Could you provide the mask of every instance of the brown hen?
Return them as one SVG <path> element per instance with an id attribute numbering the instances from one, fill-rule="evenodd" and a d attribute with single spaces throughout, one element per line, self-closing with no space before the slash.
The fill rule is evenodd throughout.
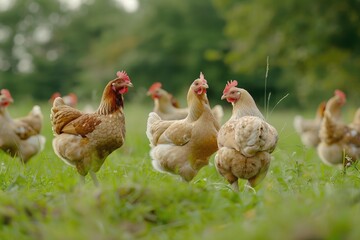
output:
<path id="1" fill-rule="evenodd" d="M 10 92 L 6 89 L 2 89 L 0 92 L 0 148 L 9 154 L 14 157 L 17 156 L 25 163 L 29 161 L 29 159 L 43 150 L 46 140 L 44 136 L 40 135 L 42 127 L 43 120 L 43 116 L 40 107 L 36 105 L 33 108 L 27 116 L 17 119 L 13 119 L 8 112 L 7 108 L 13 101 Z"/>
<path id="2" fill-rule="evenodd" d="M 95 173 L 99 170 L 108 155 L 123 145 L 125 137 L 125 119 L 123 111 L 123 105 L 124 103 L 123 94 L 127 93 L 129 87 L 133 86 L 128 75 L 124 72 L 118 72 L 116 78 L 108 83 L 104 90 L 100 104 L 96 112 L 92 113 L 84 113 L 65 104 L 62 98 L 56 98 L 51 109 L 51 120 L 53 132 L 55 136 L 53 143 L 53 148 L 56 154 L 66 163 L 75 167 L 84 180 L 85 175 L 89 172 L 96 186 L 98 183 Z"/>
<path id="3" fill-rule="evenodd" d="M 321 141 L 317 148 L 318 155 L 323 162 L 328 165 L 346 165 L 355 161 L 360 157 L 360 133 L 356 124 L 358 115 L 356 113 L 353 123 L 347 126 L 341 119 L 341 110 L 346 101 L 346 94 L 339 90 L 336 90 L 334 96 L 327 102 L 323 121 L 322 121 L 319 135 Z"/>

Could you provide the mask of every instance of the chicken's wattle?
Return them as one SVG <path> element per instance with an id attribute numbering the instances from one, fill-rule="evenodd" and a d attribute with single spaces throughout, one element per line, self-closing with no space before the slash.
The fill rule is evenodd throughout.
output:
<path id="1" fill-rule="evenodd" d="M 124 94 L 128 92 L 128 88 L 127 87 L 124 87 L 120 88 L 119 92 L 120 94 Z"/>
<path id="2" fill-rule="evenodd" d="M 195 92 L 199 95 L 200 95 L 204 93 L 206 93 L 206 88 L 201 88 Z"/>

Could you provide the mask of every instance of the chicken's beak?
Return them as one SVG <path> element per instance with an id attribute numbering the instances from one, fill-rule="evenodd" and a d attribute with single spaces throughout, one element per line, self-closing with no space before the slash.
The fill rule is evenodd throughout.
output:
<path id="1" fill-rule="evenodd" d="M 209 88 L 208 84 L 206 83 L 204 83 L 203 82 L 202 87 L 206 89 Z"/>
<path id="2" fill-rule="evenodd" d="M 125 86 L 129 87 L 133 87 L 133 84 L 130 82 L 129 82 L 125 84 L 127 85 Z"/>
<path id="3" fill-rule="evenodd" d="M 4 100 L 10 103 L 13 103 L 15 101 L 11 98 L 3 97 L 4 98 L 0 98 L 0 100 Z"/>
<path id="4" fill-rule="evenodd" d="M 227 98 L 227 95 L 225 94 L 223 94 L 221 98 L 221 100 L 223 100 Z"/>

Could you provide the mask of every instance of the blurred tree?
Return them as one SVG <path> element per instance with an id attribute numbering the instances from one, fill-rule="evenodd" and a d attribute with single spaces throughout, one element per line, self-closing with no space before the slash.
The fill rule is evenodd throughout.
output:
<path id="1" fill-rule="evenodd" d="M 52 90 L 47 80 L 50 76 L 47 67 L 44 72 L 39 72 L 37 64 L 37 59 L 41 59 L 41 62 L 46 62 L 51 55 L 48 51 L 47 45 L 50 41 L 55 27 L 61 24 L 63 12 L 58 1 L 52 0 L 38 0 L 34 1 L 28 0 L 19 0 L 15 1 L 10 1 L 9 9 L 0 9 L 0 83 L 0 87 L 6 87 L 10 89 L 15 96 L 20 96 L 29 95 L 37 98 L 44 97 L 45 94 L 49 94 L 46 90 Z M 44 70 L 41 66 L 39 70 Z"/>
<path id="2" fill-rule="evenodd" d="M 112 0 L 100 0 L 86 1 L 78 8 L 69 10 L 56 0 L 50 0 L 30 1 L 20 0 L 7 11 L 0 14 L 7 16 L 9 20 L 1 23 L 10 29 L 15 29 L 14 34 L 7 39 L 6 44 L 10 45 L 6 57 L 11 66 L 6 69 L 0 69 L 2 79 L 9 79 L 4 82 L 8 87 L 16 86 L 16 92 L 25 92 L 39 99 L 46 99 L 55 91 L 59 91 L 64 94 L 75 90 L 78 94 L 89 96 L 95 92 L 100 95 L 104 83 L 115 76 L 115 71 L 124 69 L 128 71 L 138 89 L 149 87 L 155 81 L 161 81 L 168 90 L 178 93 L 188 87 L 192 80 L 199 76 L 199 72 L 203 71 L 210 84 L 209 95 L 214 95 L 218 100 L 225 83 L 229 78 L 228 68 L 223 61 L 223 57 L 227 50 L 226 40 L 223 36 L 224 20 L 220 18 L 211 1 L 204 0 L 192 1 L 163 0 L 139 1 L 141 7 L 135 12 L 127 12 Z M 16 44 L 15 35 L 20 33 L 15 27 L 29 16 L 35 21 L 27 21 L 27 35 L 23 34 L 27 45 L 26 52 L 30 59 L 28 69 L 19 69 L 18 64 L 24 57 L 16 59 L 12 50 Z M 34 37 L 30 34 L 39 27 L 40 35 L 49 35 L 46 39 L 36 42 L 28 40 Z M 31 4 L 36 4 L 35 10 L 29 10 Z"/>
<path id="3" fill-rule="evenodd" d="M 143 88 L 143 93 L 153 82 L 158 81 L 162 82 L 165 88 L 176 94 L 188 87 L 191 82 L 199 76 L 200 71 L 203 71 L 210 84 L 209 94 L 220 98 L 219 88 L 222 89 L 229 75 L 228 70 L 221 57 L 224 53 L 226 45 L 223 36 L 224 21 L 218 15 L 211 2 L 204 0 L 193 1 L 161 0 L 140 1 L 140 8 L 134 13 L 122 14 L 123 18 L 117 21 L 117 26 L 101 38 L 84 59 L 84 64 L 88 69 L 83 72 L 83 79 L 87 79 L 91 76 L 97 76 L 101 79 L 108 79 L 113 76 L 113 69 L 126 69 L 136 85 L 137 89 Z"/>
<path id="4" fill-rule="evenodd" d="M 226 55 L 225 60 L 235 72 L 247 74 L 257 80 L 259 66 L 261 70 L 266 56 L 270 56 L 270 79 L 278 91 L 289 92 L 291 97 L 286 102 L 290 104 L 299 103 L 303 105 L 311 103 L 315 104 L 330 96 L 335 88 L 340 88 L 355 96 L 360 89 L 360 83 L 358 79 L 360 68 L 360 11 L 360 0 L 346 0 L 342 1 L 332 0 L 311 1 L 307 0 L 302 1 L 292 0 L 259 0 L 255 1 L 215 0 L 217 6 L 226 20 L 225 34 L 230 40 L 230 52 Z"/>

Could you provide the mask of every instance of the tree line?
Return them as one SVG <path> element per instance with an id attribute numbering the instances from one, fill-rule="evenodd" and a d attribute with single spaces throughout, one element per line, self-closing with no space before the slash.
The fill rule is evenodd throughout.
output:
<path id="1" fill-rule="evenodd" d="M 342 89 L 356 102 L 357 93 L 360 89 L 360 24 L 359 17 L 360 2 L 356 0 L 299 1 L 293 0 L 212 0 L 183 1 L 173 0 L 139 0 L 139 8 L 134 12 L 128 12 L 114 0 L 99 0 L 85 1 L 77 8 L 69 8 L 63 0 L 18 0 L 13 2 L 6 8 L 0 8 L 0 87 L 10 88 L 16 98 L 30 96 L 38 100 L 47 100 L 53 92 L 59 91 L 65 94 L 75 90 L 81 98 L 89 98 L 95 94 L 100 94 L 105 83 L 115 77 L 115 71 L 124 69 L 129 73 L 138 91 L 143 92 L 155 81 L 160 81 L 166 89 L 176 94 L 184 93 L 189 85 L 198 75 L 201 70 L 210 83 L 209 97 L 219 100 L 223 88 L 227 80 L 236 79 L 241 87 L 248 89 L 257 101 L 264 101 L 265 75 L 268 57 L 269 61 L 269 74 L 266 86 L 266 92 L 271 94 L 271 98 L 276 101 L 289 94 L 282 106 L 305 106 L 317 103 L 330 97 L 336 88 Z"/>

